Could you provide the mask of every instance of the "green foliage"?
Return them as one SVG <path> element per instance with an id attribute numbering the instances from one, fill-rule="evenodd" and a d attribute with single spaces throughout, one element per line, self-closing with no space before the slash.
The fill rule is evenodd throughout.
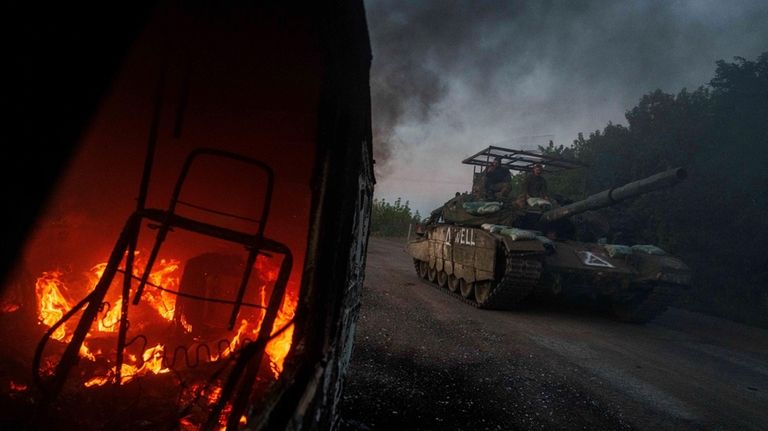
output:
<path id="1" fill-rule="evenodd" d="M 418 211 L 412 214 L 408 200 L 403 204 L 401 198 L 398 197 L 394 203 L 390 203 L 383 199 L 373 199 L 371 226 L 371 234 L 375 236 L 390 237 L 405 237 L 408 233 L 409 226 L 421 222 L 421 217 Z"/>
<path id="2" fill-rule="evenodd" d="M 555 173 L 546 175 L 548 189 L 551 196 L 561 203 L 572 201 L 584 198 L 585 184 L 586 175 L 584 169 L 575 169 L 571 170 L 565 170 Z M 555 156 L 559 158 L 577 160 L 576 146 L 570 147 L 566 147 L 562 145 L 556 146 L 551 140 L 546 147 L 539 147 L 539 150 L 544 154 Z"/>
<path id="3" fill-rule="evenodd" d="M 688 179 L 672 189 L 655 192 L 605 210 L 622 225 L 622 239 L 636 243 L 654 243 L 681 257 L 695 270 L 697 285 L 691 296 L 694 305 L 734 318 L 768 325 L 768 260 L 765 249 L 768 239 L 768 112 L 768 51 L 752 61 L 737 57 L 733 63 L 718 60 L 715 76 L 708 85 L 691 92 L 685 89 L 674 95 L 657 90 L 643 96 L 637 105 L 626 112 L 627 126 L 610 124 L 584 138 L 581 134 L 569 149 L 551 144 L 541 149 L 545 152 L 582 161 L 591 167 L 565 173 L 562 178 L 550 177 L 550 190 L 577 198 L 642 178 L 673 167 L 685 167 L 689 174 Z"/>

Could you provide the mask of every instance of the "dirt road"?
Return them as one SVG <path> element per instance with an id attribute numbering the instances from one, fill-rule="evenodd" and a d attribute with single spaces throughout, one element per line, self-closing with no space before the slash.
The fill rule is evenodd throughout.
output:
<path id="1" fill-rule="evenodd" d="M 420 430 L 601 429 L 677 430 L 768 430 L 768 331 L 673 308 L 646 325 L 623 324 L 595 312 L 537 303 L 522 311 L 481 311 L 458 301 L 417 278 L 411 261 L 401 242 L 372 238 L 369 244 L 365 289 L 353 356 L 341 405 L 341 430 L 394 429 Z"/>

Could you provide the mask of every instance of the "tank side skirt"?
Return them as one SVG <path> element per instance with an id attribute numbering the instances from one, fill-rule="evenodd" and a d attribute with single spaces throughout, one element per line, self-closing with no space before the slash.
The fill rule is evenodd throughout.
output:
<path id="1" fill-rule="evenodd" d="M 490 295 L 482 304 L 474 304 L 480 308 L 487 309 L 511 309 L 528 296 L 540 283 L 543 267 L 543 253 L 537 254 L 528 252 L 518 253 L 505 251 L 506 264 L 504 276 L 498 282 L 494 282 Z"/>
<path id="2" fill-rule="evenodd" d="M 453 292 L 427 280 L 421 280 L 425 283 L 430 285 L 446 294 L 474 307 L 484 309 L 513 309 L 522 300 L 529 295 L 540 282 L 542 270 L 542 257 L 533 257 L 529 252 L 527 256 L 508 255 L 505 275 L 500 282 L 491 282 L 494 284 L 491 294 L 483 304 L 479 304 L 475 301 L 465 298 L 461 294 Z M 414 260 L 416 270 L 418 273 L 418 262 Z"/>

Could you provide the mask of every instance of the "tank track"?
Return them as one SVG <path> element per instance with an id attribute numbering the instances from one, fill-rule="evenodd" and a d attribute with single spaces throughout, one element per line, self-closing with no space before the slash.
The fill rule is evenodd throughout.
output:
<path id="1" fill-rule="evenodd" d="M 455 293 L 446 288 L 441 287 L 437 283 L 422 278 L 423 281 L 451 296 L 474 307 L 484 309 L 513 309 L 532 292 L 542 279 L 543 263 L 544 254 L 527 252 L 519 253 L 513 253 L 505 250 L 506 258 L 505 273 L 499 281 L 491 281 L 492 287 L 490 294 L 482 304 L 473 299 L 467 299 L 459 293 Z M 417 275 L 419 274 L 419 261 L 414 258 L 414 265 Z"/>

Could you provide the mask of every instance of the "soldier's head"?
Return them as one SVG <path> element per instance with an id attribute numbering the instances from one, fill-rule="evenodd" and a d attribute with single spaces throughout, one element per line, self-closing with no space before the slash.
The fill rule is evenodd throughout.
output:
<path id="1" fill-rule="evenodd" d="M 491 166 L 495 168 L 500 166 L 501 164 L 502 158 L 500 157 L 495 157 L 491 163 Z"/>
<path id="2" fill-rule="evenodd" d="M 540 176 L 543 170 L 543 166 L 540 164 L 538 163 L 533 165 L 532 170 L 533 174 L 538 176 L 539 174 Z"/>

